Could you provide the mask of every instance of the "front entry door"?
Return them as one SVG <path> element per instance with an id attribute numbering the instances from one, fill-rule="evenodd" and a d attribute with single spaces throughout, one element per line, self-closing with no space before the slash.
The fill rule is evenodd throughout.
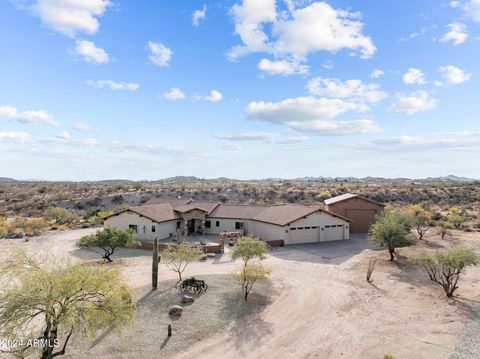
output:
<path id="1" fill-rule="evenodd" d="M 195 219 L 192 219 L 188 221 L 188 234 L 194 233 L 195 229 Z"/>

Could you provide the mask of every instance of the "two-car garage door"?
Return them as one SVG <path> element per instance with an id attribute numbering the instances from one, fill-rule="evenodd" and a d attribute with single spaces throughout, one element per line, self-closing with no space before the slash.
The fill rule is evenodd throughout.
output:
<path id="1" fill-rule="evenodd" d="M 317 242 L 319 237 L 319 227 L 317 226 L 305 227 L 290 227 L 290 243 L 293 244 Z"/>
<path id="2" fill-rule="evenodd" d="M 290 227 L 290 239 L 289 244 L 309 243 L 321 241 L 327 241 L 344 240 L 344 225 L 325 225 L 323 231 L 321 231 L 321 226 L 299 227 Z M 319 233 L 324 232 L 323 236 Z"/>

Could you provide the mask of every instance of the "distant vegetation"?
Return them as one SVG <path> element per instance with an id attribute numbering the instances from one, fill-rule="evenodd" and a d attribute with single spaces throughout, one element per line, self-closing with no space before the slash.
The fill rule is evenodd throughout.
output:
<path id="1" fill-rule="evenodd" d="M 177 177 L 158 181 L 42 182 L 0 181 L 0 233 L 2 229 L 2 217 L 43 218 L 47 224 L 47 228 L 78 227 L 87 227 L 102 223 L 104 217 L 115 211 L 131 206 L 143 204 L 151 198 L 160 197 L 178 197 L 223 202 L 260 204 L 293 203 L 322 206 L 325 199 L 348 192 L 357 193 L 378 201 L 387 203 L 392 207 L 402 207 L 412 205 L 420 205 L 422 210 L 416 228 L 421 233 L 429 228 L 426 223 L 434 224 L 441 220 L 457 229 L 471 230 L 480 230 L 480 182 L 451 177 L 445 178 L 421 180 L 367 178 L 363 179 L 345 178 L 336 179 L 328 178 L 309 178 L 293 180 L 283 180 L 277 179 L 253 181 L 244 181 L 222 178 L 205 180 L 192 177 Z"/>

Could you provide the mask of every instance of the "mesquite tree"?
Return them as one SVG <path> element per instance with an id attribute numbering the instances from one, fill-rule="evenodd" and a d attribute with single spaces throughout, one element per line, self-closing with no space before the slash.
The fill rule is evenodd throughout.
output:
<path id="1" fill-rule="evenodd" d="M 95 233 L 95 234 L 83 237 L 79 240 L 78 246 L 92 251 L 101 255 L 103 259 L 107 260 L 108 262 L 112 262 L 112 259 L 110 258 L 118 247 L 135 248 L 141 246 L 140 242 L 133 239 L 133 230 L 124 230 L 113 228 L 106 228 Z M 99 253 L 96 248 L 103 250 L 103 253 Z"/>
<path id="2" fill-rule="evenodd" d="M 116 268 L 94 264 L 72 264 L 67 261 L 56 261 L 50 258 L 48 263 L 28 256 L 23 253 L 17 253 L 0 265 L 0 278 L 4 279 L 0 296 L 0 338 L 14 338 L 21 339 L 21 345 L 10 349 L 10 353 L 20 358 L 29 356 L 37 352 L 40 359 L 50 359 L 64 354 L 72 336 L 79 336 L 89 332 L 94 337 L 97 331 L 118 328 L 134 322 L 135 306 L 129 288 L 122 283 L 120 271 Z M 43 343 L 40 347 L 34 343 Z"/>
<path id="3" fill-rule="evenodd" d="M 162 251 L 162 260 L 167 268 L 177 273 L 181 282 L 182 279 L 182 274 L 190 263 L 194 261 L 199 260 L 203 253 L 200 249 L 191 246 L 187 244 L 180 244 L 176 245 L 173 245 Z"/>
<path id="4" fill-rule="evenodd" d="M 406 212 L 411 218 L 412 224 L 414 228 L 417 232 L 419 236 L 419 240 L 422 240 L 424 236 L 429 229 L 432 216 L 431 212 L 419 205 L 412 205 L 407 208 Z"/>
<path id="5" fill-rule="evenodd" d="M 474 249 L 462 246 L 453 246 L 448 249 L 440 250 L 430 254 L 428 253 L 423 253 L 417 257 L 417 261 L 425 268 L 428 273 L 430 280 L 434 281 L 442 286 L 445 292 L 447 297 L 452 297 L 455 291 L 458 287 L 458 281 L 462 272 L 468 267 L 478 265 L 480 262 L 480 258 L 476 253 Z"/>
<path id="6" fill-rule="evenodd" d="M 388 249 L 390 256 L 390 261 L 393 261 L 395 257 L 395 249 L 412 245 L 415 242 L 409 238 L 411 227 L 411 223 L 405 215 L 399 212 L 389 211 L 385 211 L 381 216 L 377 217 L 376 222 L 370 227 L 370 240 L 379 244 Z"/>

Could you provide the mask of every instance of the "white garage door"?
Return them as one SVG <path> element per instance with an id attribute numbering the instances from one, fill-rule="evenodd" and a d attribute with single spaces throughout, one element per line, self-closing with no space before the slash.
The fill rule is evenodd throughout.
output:
<path id="1" fill-rule="evenodd" d="M 325 241 L 328 241 L 343 240 L 344 234 L 344 225 L 326 225 L 325 228 Z"/>
<path id="2" fill-rule="evenodd" d="M 314 226 L 306 227 L 291 227 L 289 233 L 290 231 L 290 244 L 307 243 L 318 242 L 318 226 Z"/>

